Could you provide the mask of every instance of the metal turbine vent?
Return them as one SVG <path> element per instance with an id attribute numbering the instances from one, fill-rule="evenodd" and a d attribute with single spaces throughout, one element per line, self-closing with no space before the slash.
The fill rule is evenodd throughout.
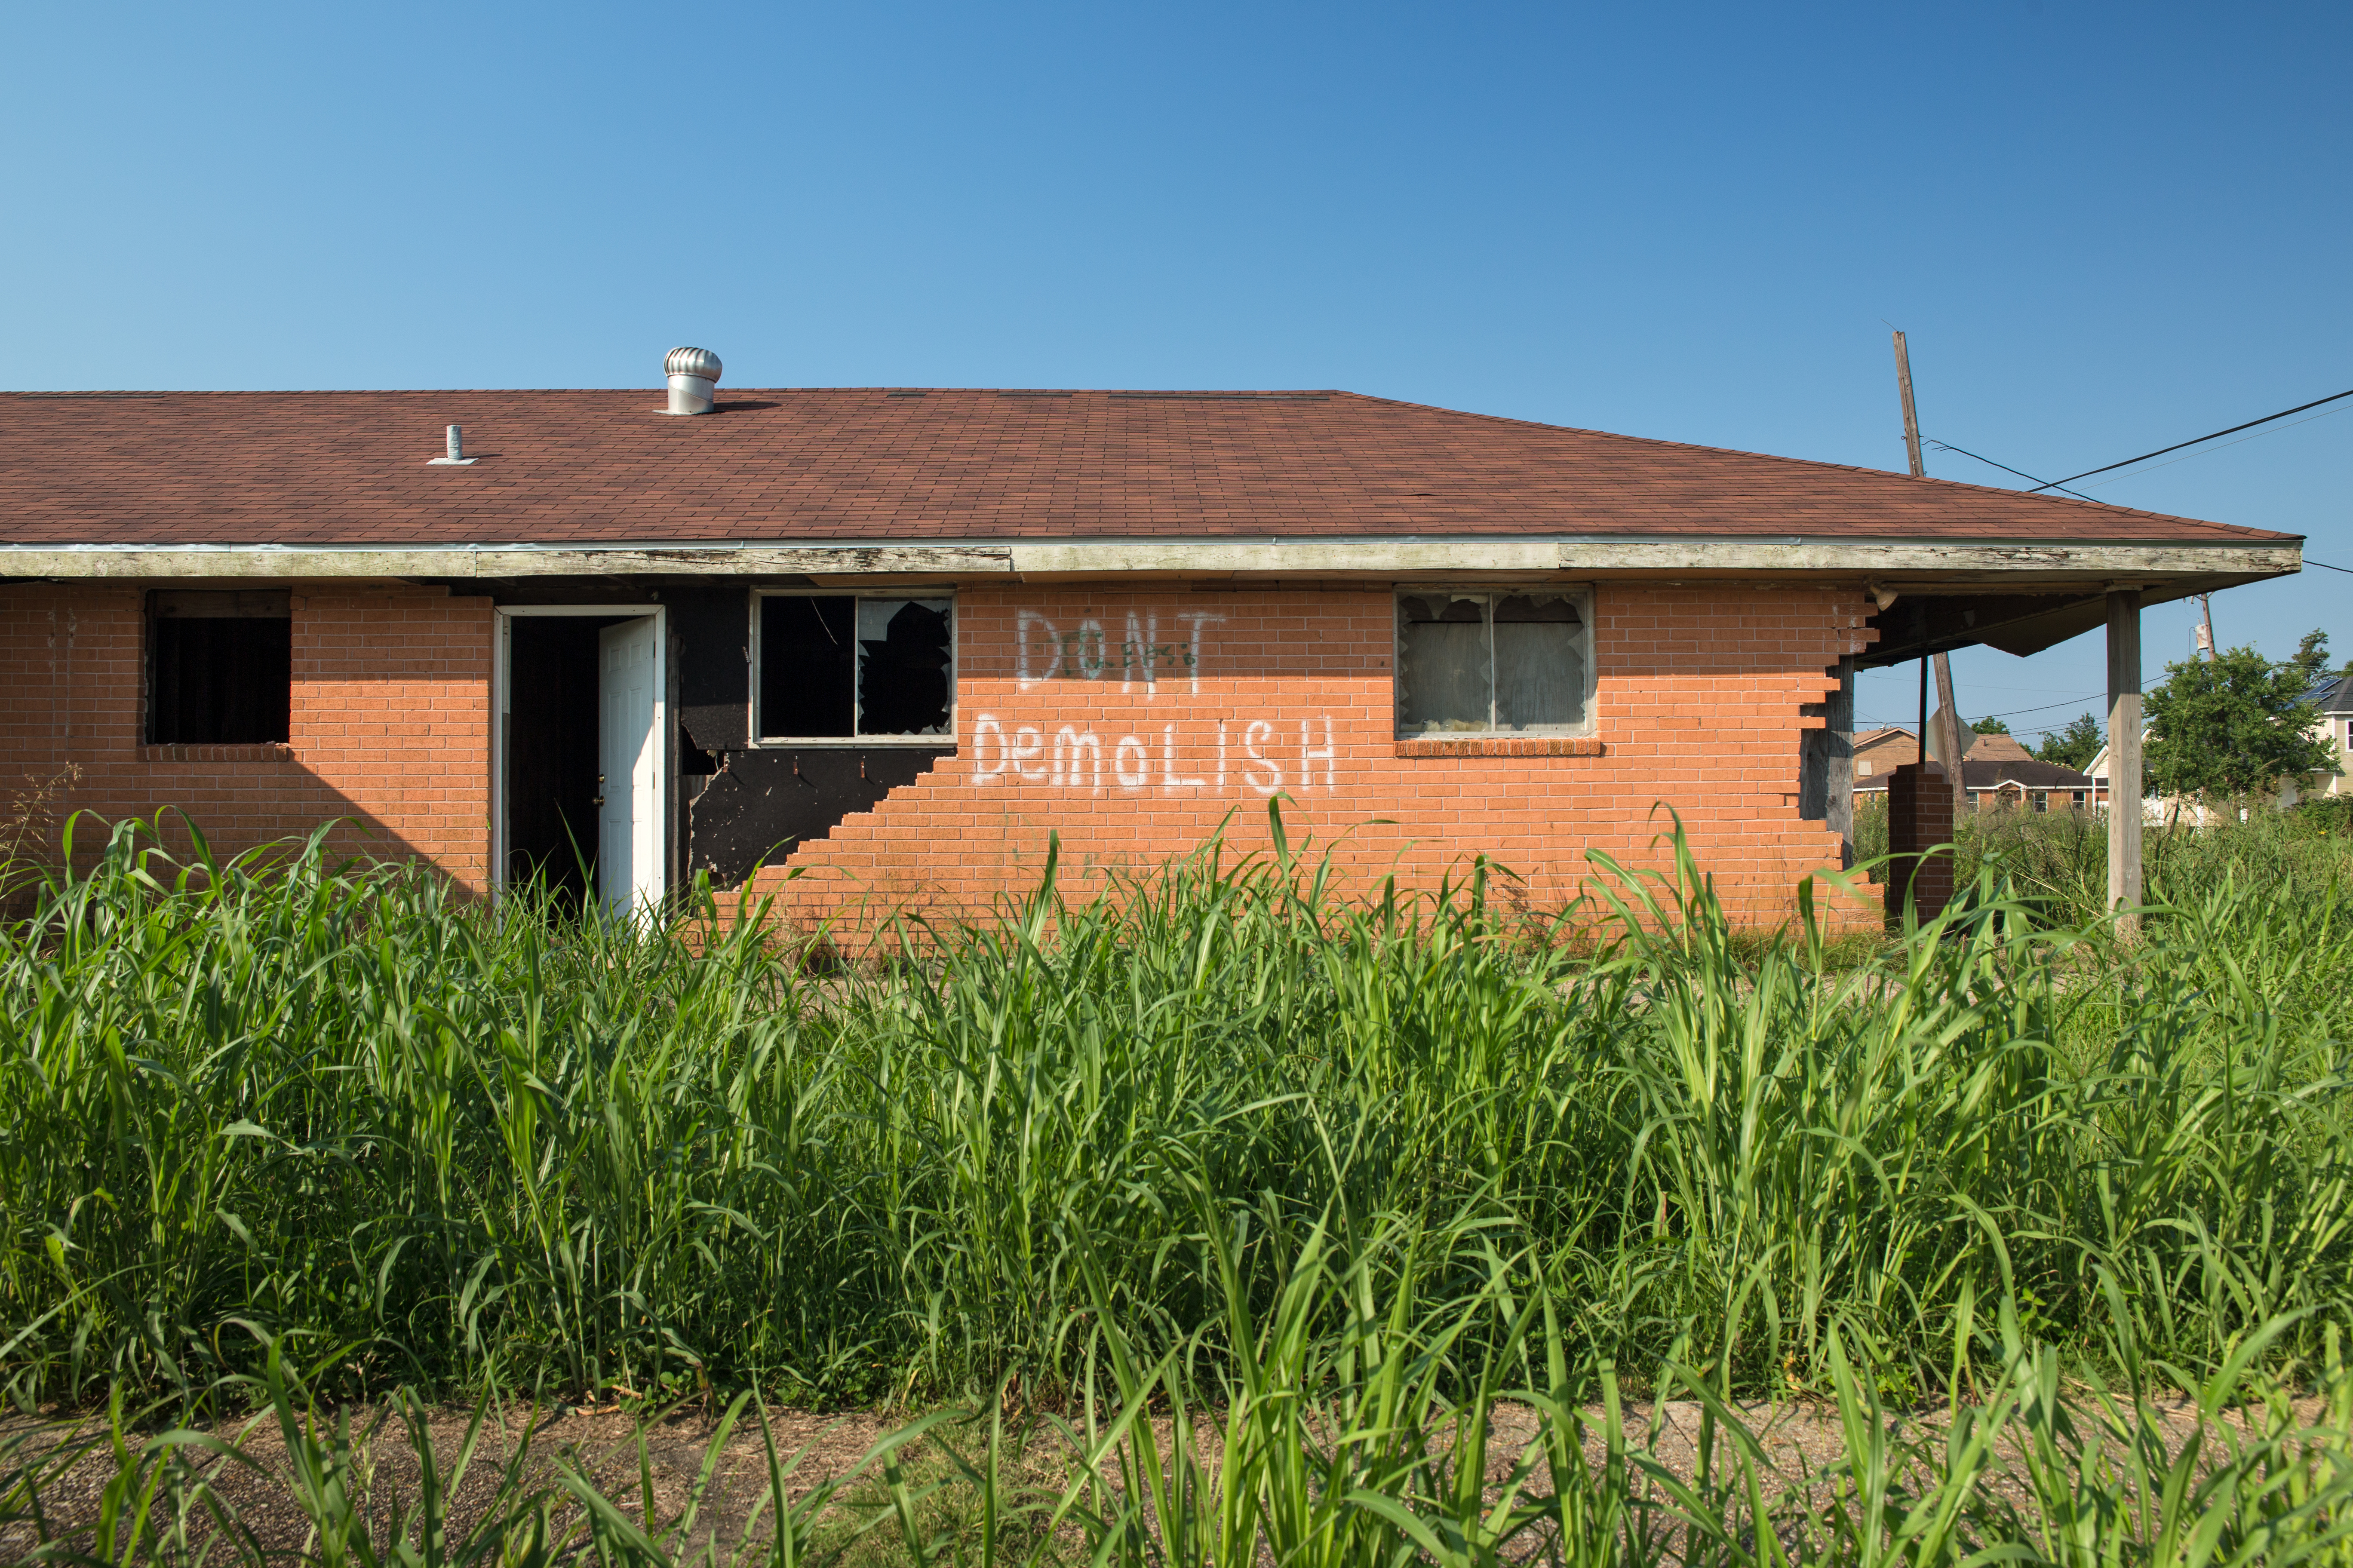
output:
<path id="1" fill-rule="evenodd" d="M 668 413 L 671 415 L 702 415 L 714 411 L 715 391 L 723 368 L 719 356 L 706 349 L 680 346 L 668 352 L 663 364 L 668 380 Z"/>

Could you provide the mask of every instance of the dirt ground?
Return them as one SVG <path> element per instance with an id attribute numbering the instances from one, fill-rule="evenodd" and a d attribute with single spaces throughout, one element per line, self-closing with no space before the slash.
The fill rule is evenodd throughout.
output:
<path id="1" fill-rule="evenodd" d="M 559 1464 L 585 1475 L 634 1522 L 650 1521 L 649 1534 L 671 1527 L 689 1503 L 715 1433 L 715 1413 L 699 1405 L 649 1422 L 643 1409 L 512 1406 L 487 1420 L 472 1462 L 451 1500 L 450 1541 L 459 1541 L 515 1490 L 501 1482 L 518 1453 L 522 1491 L 554 1486 Z M 20 1418 L 0 1428 L 5 1488 L 20 1479 L 26 1459 L 78 1430 L 96 1447 L 44 1477 L 37 1489 L 38 1528 L 19 1494 L 0 1524 L 0 1561 L 25 1561 L 41 1535 L 53 1542 L 79 1536 L 85 1551 L 114 1464 L 101 1420 L 61 1424 Z M 213 1456 L 205 1461 L 214 1488 L 261 1550 L 274 1555 L 305 1551 L 311 1525 L 296 1500 L 286 1447 L 274 1416 L 205 1429 L 255 1461 L 250 1466 Z M 792 1497 L 854 1476 L 881 1439 L 908 1424 L 904 1414 L 817 1415 L 776 1408 L 766 1415 Z M 698 1552 L 715 1537 L 721 1561 L 769 1536 L 772 1520 L 753 1515 L 768 1489 L 768 1460 L 758 1423 L 748 1409 L 721 1453 L 692 1532 L 671 1550 Z M 1778 1489 L 1812 1488 L 1845 1448 L 1836 1410 L 1816 1404 L 1742 1406 L 1742 1418 L 1762 1444 Z M 386 1518 L 417 1499 L 420 1468 L 406 1430 L 396 1416 L 368 1434 L 382 1407 L 348 1411 L 353 1442 L 353 1488 L 375 1517 L 380 1543 Z M 876 1467 L 832 1500 L 813 1542 L 822 1558 L 857 1565 L 908 1562 Z M 1073 1473 L 1070 1444 L 1035 1424 L 1006 1458 L 1007 1489 L 1030 1496 L 1059 1489 Z M 986 1425 L 946 1423 L 905 1450 L 904 1475 L 916 1489 L 956 1473 L 948 1447 L 977 1464 L 988 1438 Z M 1662 1428 L 1652 1457 L 1680 1479 L 1690 1479 L 1696 1463 L 1702 1413 L 1695 1404 L 1670 1403 L 1656 1412 Z M 1493 1411 L 1489 1480 L 1501 1481 L 1538 1428 L 1533 1410 L 1506 1405 Z M 429 1412 L 427 1427 L 446 1483 L 474 1413 L 451 1405 Z M 955 1488 L 945 1489 L 924 1508 L 924 1529 L 965 1531 Z M 1942 1412 L 1891 1418 L 1892 1436 L 1916 1437 L 1942 1426 Z M 1630 1448 L 1642 1449 L 1653 1412 L 1636 1405 L 1624 1412 Z M 2176 1439 L 2193 1425 L 2194 1409 L 2179 1400 L 2163 1406 Z M 558 1525 L 579 1519 L 568 1494 L 556 1492 Z M 1162 1421 L 1157 1431 L 1165 1453 L 1169 1427 Z"/>

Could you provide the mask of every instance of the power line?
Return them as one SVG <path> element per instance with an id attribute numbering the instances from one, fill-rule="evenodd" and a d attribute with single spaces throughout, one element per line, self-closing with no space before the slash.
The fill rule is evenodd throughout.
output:
<path id="1" fill-rule="evenodd" d="M 1981 719 L 2003 719 L 2050 710 L 2055 709 L 2078 706 L 2082 703 L 2097 700 L 2105 694 L 2096 692 L 2074 700 L 2022 710 L 2006 710 L 2001 712 L 1980 715 Z M 1903 728 L 1902 724 L 1879 726 Z"/>
<path id="2" fill-rule="evenodd" d="M 2060 486 L 2041 481 L 2037 477 L 1936 438 L 1931 438 L 1931 444 L 1942 450 L 1951 451 L 2019 477 L 2034 480 L 2039 488 L 2064 488 Z M 2088 500 L 2095 499 L 2065 489 L 2065 493 Z"/>
<path id="3" fill-rule="evenodd" d="M 2348 568 L 2332 565 L 2328 563 L 2316 562 L 2307 557 L 2302 563 L 2306 565 L 2319 566 L 2325 569 L 2353 575 L 2353 568 Z"/>
<path id="4" fill-rule="evenodd" d="M 2058 489 L 2079 479 L 2123 468 L 2159 456 L 2247 429 L 2353 395 L 2353 388 L 2344 392 L 2189 440 L 2175 444 L 2140 456 L 2067 477 L 2063 480 L 2039 483 L 2037 489 Z"/>
<path id="5" fill-rule="evenodd" d="M 2164 468 L 2210 454 L 2195 452 L 2189 452 L 2167 463 L 2158 464 L 2143 473 L 2159 471 Z M 2215 450 L 2221 450 L 2279 432 L 2269 430 L 2262 430 L 2253 435 L 2242 437 L 2239 440 L 2227 443 Z M 2112 478 L 2102 480 L 2100 485 L 2087 488 L 2104 488 L 2144 477 L 2138 474 L 2118 474 Z M 2281 429 L 2295 428 L 2303 424 L 2331 416 L 2347 410 L 2334 408 L 2284 426 Z M 2066 493 L 2074 494 L 2079 492 L 2071 490 Z"/>
<path id="6" fill-rule="evenodd" d="M 2000 713 L 1983 715 L 1989 718 L 2004 718 L 2050 710 L 2055 709 L 2074 706 L 2101 698 L 2105 693 L 2096 692 L 2073 700 L 2023 710 L 2009 710 Z"/>

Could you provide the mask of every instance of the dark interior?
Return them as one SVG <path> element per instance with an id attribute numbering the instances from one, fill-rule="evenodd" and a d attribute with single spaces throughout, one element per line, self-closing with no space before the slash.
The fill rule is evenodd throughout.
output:
<path id="1" fill-rule="evenodd" d="M 286 742 L 290 740 L 291 617 L 213 612 L 208 605 L 190 615 L 162 608 L 149 621 L 148 740 L 153 744 L 231 744 Z"/>
<path id="2" fill-rule="evenodd" d="M 856 676 L 855 599 L 848 596 L 773 595 L 761 599 L 760 731 L 763 737 L 849 737 L 854 734 Z"/>
<path id="3" fill-rule="evenodd" d="M 940 733 L 946 730 L 949 715 L 950 630 L 946 614 L 911 600 L 892 612 L 881 638 L 860 638 L 862 656 L 860 676 L 860 730 L 867 735 Z"/>
<path id="4" fill-rule="evenodd" d="M 514 885 L 538 879 L 561 908 L 575 912 L 587 906 L 593 890 L 597 837 L 596 805 L 598 752 L 598 633 L 613 617 L 518 616 L 511 622 L 511 704 L 507 744 L 507 879 Z"/>

